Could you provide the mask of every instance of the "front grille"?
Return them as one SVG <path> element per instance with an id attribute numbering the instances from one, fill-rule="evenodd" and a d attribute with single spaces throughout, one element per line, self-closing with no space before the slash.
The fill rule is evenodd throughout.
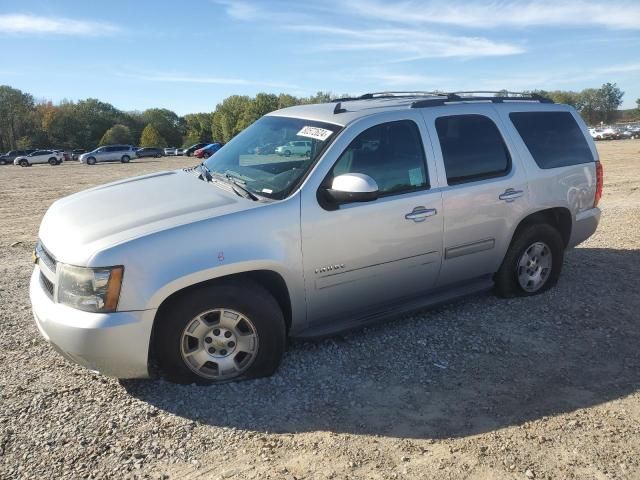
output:
<path id="1" fill-rule="evenodd" d="M 36 253 L 40 261 L 42 261 L 47 267 L 50 270 L 54 273 L 56 272 L 56 261 L 54 257 L 47 251 L 40 241 L 36 245 Z"/>
<path id="2" fill-rule="evenodd" d="M 40 282 L 43 288 L 50 298 L 53 298 L 54 289 L 54 285 L 41 271 L 40 276 Z"/>

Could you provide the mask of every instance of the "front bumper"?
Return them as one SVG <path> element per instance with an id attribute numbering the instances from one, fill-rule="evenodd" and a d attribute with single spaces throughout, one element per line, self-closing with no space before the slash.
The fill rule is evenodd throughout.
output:
<path id="1" fill-rule="evenodd" d="M 600 208 L 594 207 L 578 213 L 574 224 L 572 230 L 568 246 L 568 248 L 574 247 L 589 238 L 596 230 L 600 220 L 601 212 Z"/>
<path id="2" fill-rule="evenodd" d="M 35 322 L 42 336 L 67 360 L 108 376 L 120 378 L 148 378 L 148 354 L 152 327 L 156 309 L 140 311 L 117 312 L 108 314 L 84 312 L 52 301 L 45 292 L 41 284 L 39 267 L 36 265 L 30 281 L 30 295 Z"/>

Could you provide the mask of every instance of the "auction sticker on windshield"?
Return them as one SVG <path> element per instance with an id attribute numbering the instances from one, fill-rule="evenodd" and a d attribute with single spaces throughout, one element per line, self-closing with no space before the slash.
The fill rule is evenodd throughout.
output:
<path id="1" fill-rule="evenodd" d="M 329 130 L 317 127 L 309 126 L 304 126 L 296 135 L 315 139 L 321 141 L 326 140 L 333 132 Z"/>

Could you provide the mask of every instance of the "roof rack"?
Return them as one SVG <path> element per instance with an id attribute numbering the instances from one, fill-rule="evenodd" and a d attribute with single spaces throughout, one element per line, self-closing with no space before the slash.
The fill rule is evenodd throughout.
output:
<path id="1" fill-rule="evenodd" d="M 554 103 L 551 99 L 535 93 L 500 91 L 459 91 L 441 95 L 437 98 L 419 100 L 412 103 L 411 108 L 421 108 L 435 106 L 440 106 L 453 103 L 484 102 L 498 103 L 524 101 L 527 102 L 550 103 Z M 493 94 L 493 96 L 488 96 L 485 94 Z"/>
<path id="2" fill-rule="evenodd" d="M 429 91 L 387 91 L 366 93 L 356 97 L 345 97 L 331 100 L 336 103 L 334 110 L 334 114 L 338 114 L 347 112 L 341 103 L 352 101 L 392 98 L 433 97 L 415 101 L 411 104 L 411 108 L 420 108 L 432 106 L 439 106 L 451 103 L 472 102 L 482 102 L 501 103 L 513 101 L 526 101 L 544 103 L 554 103 L 551 99 L 535 93 L 503 91 L 459 91 L 451 92 Z"/>
<path id="3" fill-rule="evenodd" d="M 355 97 L 345 97 L 332 100 L 332 102 L 339 102 L 363 100 L 367 100 L 377 98 L 386 98 L 409 97 L 424 96 L 447 95 L 443 92 L 429 91 L 422 91 L 418 90 L 416 91 L 386 91 L 365 93 L 365 94 Z"/>

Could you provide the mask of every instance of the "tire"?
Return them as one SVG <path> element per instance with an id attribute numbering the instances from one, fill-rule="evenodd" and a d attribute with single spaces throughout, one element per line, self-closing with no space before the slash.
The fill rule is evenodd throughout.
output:
<path id="1" fill-rule="evenodd" d="M 127 155 L 123 155 L 121 159 L 121 163 L 129 163 L 130 159 L 131 158 Z"/>
<path id="2" fill-rule="evenodd" d="M 291 156 L 291 151 L 287 150 L 285 150 L 284 155 L 287 157 Z"/>
<path id="3" fill-rule="evenodd" d="M 94 157 L 90 157 L 88 158 L 87 159 L 87 165 L 95 165 L 96 163 L 96 159 Z"/>
<path id="4" fill-rule="evenodd" d="M 1 159 L 0 160 L 0 165 L 6 165 L 7 162 L 5 161 L 7 160 Z"/>
<path id="5" fill-rule="evenodd" d="M 513 239 L 500 268 L 494 277 L 496 294 L 501 297 L 508 298 L 519 296 L 528 296 L 540 294 L 554 286 L 558 281 L 562 268 L 565 245 L 559 232 L 552 225 L 542 223 L 529 225 L 520 230 Z"/>
<path id="6" fill-rule="evenodd" d="M 26 167 L 30 166 L 29 162 L 25 159 L 19 161 L 19 165 L 22 167 Z"/>
<path id="7" fill-rule="evenodd" d="M 161 155 L 160 154 L 156 154 L 155 157 L 156 158 L 161 158 Z"/>
<path id="8" fill-rule="evenodd" d="M 186 293 L 173 302 L 158 318 L 154 338 L 154 351 L 161 374 L 171 381 L 187 384 L 193 383 L 205 385 L 273 375 L 280 363 L 285 350 L 286 340 L 284 316 L 276 300 L 262 287 L 252 282 L 245 282 L 241 284 L 233 282 L 200 288 Z M 229 326 L 233 321 L 228 319 L 240 313 L 236 331 Z M 249 346 L 246 350 L 253 352 L 248 354 L 238 346 L 243 337 Z M 221 373 L 219 365 L 230 365 L 228 374 Z M 233 350 L 228 353 L 226 344 Z"/>
<path id="9" fill-rule="evenodd" d="M 55 166 L 58 165 L 59 162 L 58 161 L 55 157 L 53 157 L 49 159 L 48 162 L 51 166 Z"/>

